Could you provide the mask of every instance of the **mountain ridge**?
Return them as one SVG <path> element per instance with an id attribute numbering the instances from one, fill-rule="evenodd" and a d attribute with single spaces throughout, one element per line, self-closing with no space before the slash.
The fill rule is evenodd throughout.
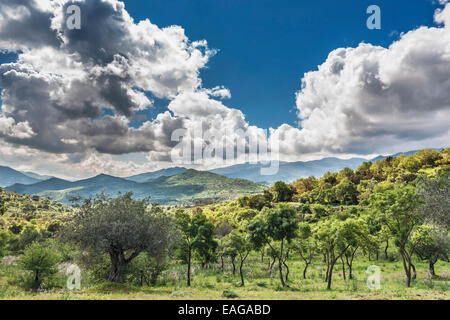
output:
<path id="1" fill-rule="evenodd" d="M 9 191 L 26 194 L 35 194 L 43 197 L 47 197 L 65 203 L 70 203 L 70 199 L 74 197 L 88 198 L 102 192 L 114 196 L 119 192 L 124 193 L 132 191 L 137 198 L 144 198 L 149 196 L 153 202 L 159 202 L 165 204 L 180 203 L 209 200 L 228 200 L 242 195 L 260 193 L 266 188 L 253 182 L 241 179 L 233 179 L 213 173 L 205 171 L 199 171 L 192 169 L 188 169 L 180 174 L 168 177 L 162 176 L 156 179 L 140 183 L 123 178 L 115 177 L 110 175 L 102 174 L 90 178 L 77 181 L 69 181 L 57 178 L 53 178 L 30 185 L 20 184 L 15 184 L 6 188 Z"/>

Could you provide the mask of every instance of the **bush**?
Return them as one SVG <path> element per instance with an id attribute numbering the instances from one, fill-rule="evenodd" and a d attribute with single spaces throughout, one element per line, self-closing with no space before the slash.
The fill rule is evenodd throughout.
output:
<path id="1" fill-rule="evenodd" d="M 232 299 L 239 298 L 239 295 L 233 291 L 228 289 L 227 289 L 223 291 L 222 296 L 222 297 Z"/>
<path id="2" fill-rule="evenodd" d="M 33 280 L 31 285 L 33 289 L 37 289 L 41 286 L 42 282 L 45 277 L 49 277 L 58 272 L 56 266 L 59 261 L 59 257 L 48 245 L 37 243 L 33 243 L 24 250 L 24 254 L 19 258 L 19 263 L 20 267 L 24 270 L 31 271 L 33 275 Z"/>

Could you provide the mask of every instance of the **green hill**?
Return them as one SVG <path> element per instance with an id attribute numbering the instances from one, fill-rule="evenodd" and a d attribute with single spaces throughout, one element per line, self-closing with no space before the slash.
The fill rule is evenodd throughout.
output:
<path id="1" fill-rule="evenodd" d="M 137 198 L 141 198 L 150 197 L 151 201 L 163 204 L 189 203 L 197 201 L 213 200 L 218 201 L 233 199 L 243 195 L 255 194 L 263 192 L 265 187 L 250 181 L 242 179 L 232 179 L 214 173 L 190 169 L 178 174 L 170 177 L 164 176 L 142 183 L 132 181 L 122 178 L 115 177 L 103 174 L 92 178 L 73 182 L 54 178 L 30 185 L 16 184 L 7 188 L 8 190 L 25 194 L 44 196 L 65 203 L 70 203 L 71 197 L 92 197 L 101 192 L 114 196 L 119 192 L 133 192 Z"/>
<path id="2" fill-rule="evenodd" d="M 72 213 L 74 209 L 61 203 L 36 195 L 28 195 L 20 194 L 5 190 L 0 188 L 0 205 L 3 205 L 6 209 L 3 216 L 10 217 L 15 217 L 31 219 L 33 218 L 61 216 L 62 215 Z"/>

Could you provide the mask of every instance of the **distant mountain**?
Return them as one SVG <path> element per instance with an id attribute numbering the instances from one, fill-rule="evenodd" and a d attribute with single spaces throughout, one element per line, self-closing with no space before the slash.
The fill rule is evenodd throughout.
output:
<path id="1" fill-rule="evenodd" d="M 21 171 L 21 173 L 25 174 L 25 175 L 35 179 L 42 180 L 47 180 L 53 178 L 53 176 L 45 175 L 41 175 L 33 172 L 29 172 Z"/>
<path id="2" fill-rule="evenodd" d="M 297 179 L 310 176 L 320 177 L 328 171 L 338 171 L 346 167 L 355 169 L 365 161 L 367 160 L 363 158 L 340 159 L 338 158 L 330 157 L 319 160 L 291 162 L 280 162 L 278 172 L 274 175 L 261 176 L 261 168 L 268 167 L 268 165 L 256 164 L 240 164 L 223 168 L 215 169 L 209 171 L 231 178 L 243 178 L 257 183 L 270 184 L 279 181 L 291 182 Z"/>
<path id="3" fill-rule="evenodd" d="M 29 176 L 21 172 L 8 167 L 2 166 L 0 166 L 0 187 L 6 187 L 12 185 L 16 183 L 27 184 L 32 184 L 40 181 L 40 180 Z"/>
<path id="4" fill-rule="evenodd" d="M 169 177 L 172 176 L 179 174 L 187 170 L 186 168 L 182 167 L 172 167 L 172 168 L 157 170 L 159 171 L 150 172 L 136 175 L 124 178 L 127 180 L 130 180 L 136 182 L 145 182 L 156 179 L 163 176 Z"/>
<path id="5" fill-rule="evenodd" d="M 369 161 L 375 162 L 375 161 L 384 159 L 389 157 L 393 157 L 393 158 L 397 157 L 402 154 L 406 155 L 404 156 L 409 156 L 414 154 L 422 150 L 423 149 L 418 149 L 420 150 L 414 150 L 405 152 L 401 152 L 391 155 L 383 156 L 381 155 L 374 158 Z M 441 148 L 439 149 L 433 149 L 439 151 L 440 151 L 443 149 Z M 432 149 L 434 148 L 429 148 Z"/>
<path id="6" fill-rule="evenodd" d="M 26 194 L 35 194 L 43 197 L 47 197 L 65 203 L 69 203 L 71 198 L 75 196 L 80 196 L 84 198 L 91 197 L 101 192 L 114 196 L 119 192 L 123 193 L 132 191 L 137 198 L 141 198 L 150 197 L 152 202 L 158 202 L 164 204 L 187 203 L 196 201 L 211 200 L 226 200 L 235 198 L 241 195 L 252 194 L 263 192 L 265 187 L 250 181 L 241 179 L 233 179 L 209 172 L 188 169 L 181 173 L 170 177 L 165 176 L 161 176 L 155 179 L 141 183 L 125 179 L 102 174 L 92 178 L 72 182 L 60 179 L 53 178 L 30 185 L 20 184 L 16 184 L 6 188 L 9 191 Z"/>

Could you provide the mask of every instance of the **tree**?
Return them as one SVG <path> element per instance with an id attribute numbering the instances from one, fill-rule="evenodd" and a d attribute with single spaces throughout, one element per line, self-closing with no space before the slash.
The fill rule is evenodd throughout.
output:
<path id="1" fill-rule="evenodd" d="M 52 275 L 57 272 L 56 265 L 59 261 L 59 257 L 57 253 L 45 244 L 37 243 L 33 243 L 24 250 L 24 254 L 19 258 L 19 263 L 20 267 L 24 270 L 33 271 L 33 288 L 38 289 L 41 284 L 44 277 Z"/>
<path id="2" fill-rule="evenodd" d="M 0 229 L 0 257 L 3 257 L 5 254 L 5 249 L 7 245 L 10 238 L 10 233 L 8 230 Z"/>
<path id="3" fill-rule="evenodd" d="M 109 254 L 111 264 L 108 281 L 113 282 L 123 282 L 123 275 L 128 264 L 142 252 L 152 250 L 163 242 L 167 224 L 167 219 L 158 212 L 148 210 L 148 200 L 134 200 L 131 192 L 111 199 L 102 194 L 93 199 L 87 199 L 81 207 L 79 213 L 73 216 L 72 220 L 63 236 L 67 239 L 79 244 L 82 248 L 93 252 Z"/>
<path id="4" fill-rule="evenodd" d="M 3 199 L 0 199 L 0 216 L 4 215 L 7 210 L 5 203 Z M 0 192 L 1 194 L 2 190 L 0 187 Z"/>
<path id="5" fill-rule="evenodd" d="M 359 238 L 363 237 L 363 231 L 361 228 L 361 222 L 354 218 L 350 218 L 344 221 L 335 218 L 331 218 L 319 222 L 315 227 L 314 236 L 318 244 L 319 250 L 324 254 L 327 267 L 325 281 L 327 281 L 327 289 L 331 289 L 333 271 L 336 263 L 347 251 L 351 247 L 356 245 Z"/>
<path id="6" fill-rule="evenodd" d="M 176 222 L 178 229 L 181 234 L 183 245 L 186 251 L 188 268 L 187 273 L 187 286 L 191 286 L 191 273 L 192 253 L 197 252 L 202 259 L 203 257 L 203 263 L 207 262 L 213 256 L 218 245 L 214 238 L 214 225 L 210 222 L 209 222 L 204 214 L 200 212 L 192 216 L 182 210 L 178 210 L 176 213 Z"/>
<path id="7" fill-rule="evenodd" d="M 448 230 L 450 229 L 450 170 L 446 170 L 440 175 L 435 178 L 422 178 L 418 187 L 418 192 L 423 198 L 425 203 L 419 212 L 423 217 L 427 223 L 437 224 L 442 226 Z"/>
<path id="8" fill-rule="evenodd" d="M 334 187 L 334 190 L 336 199 L 340 204 L 345 205 L 354 205 L 358 203 L 358 197 L 359 193 L 357 189 L 357 187 L 353 182 L 346 178 L 344 178 L 338 185 Z"/>
<path id="9" fill-rule="evenodd" d="M 165 268 L 166 270 L 167 264 L 166 257 L 156 257 L 146 252 L 142 253 L 131 262 L 128 267 L 126 273 L 132 281 L 137 282 L 141 287 L 144 283 L 149 286 L 156 284 L 158 277 Z"/>
<path id="10" fill-rule="evenodd" d="M 288 272 L 288 268 L 286 262 L 288 255 L 287 247 L 290 242 L 297 237 L 298 223 L 298 219 L 296 215 L 296 210 L 291 206 L 284 204 L 279 204 L 274 208 L 264 208 L 262 211 L 262 216 L 255 219 L 249 224 L 247 228 L 249 232 L 250 241 L 257 250 L 261 248 L 265 245 L 268 245 L 277 258 L 279 271 L 280 280 L 283 287 L 288 287 L 283 276 L 283 266 L 287 267 L 287 274 Z M 277 242 L 281 243 L 279 248 L 275 249 L 275 243 Z"/>
<path id="11" fill-rule="evenodd" d="M 277 181 L 272 187 L 271 190 L 270 190 L 273 196 L 273 201 L 276 202 L 288 202 L 292 200 L 293 192 L 293 191 L 289 185 L 281 181 Z"/>
<path id="12" fill-rule="evenodd" d="M 294 197 L 293 201 L 298 201 L 301 199 L 301 195 L 305 193 L 306 192 L 311 191 L 315 188 L 316 188 L 318 183 L 316 178 L 314 177 L 309 177 L 307 178 L 302 178 L 295 181 L 291 183 L 291 186 L 294 191 L 295 195 L 292 197 Z"/>
<path id="13" fill-rule="evenodd" d="M 400 253 L 406 277 L 406 286 L 410 287 L 412 275 L 411 271 L 415 269 L 412 260 L 410 247 L 411 236 L 413 231 L 423 220 L 418 213 L 418 209 L 422 203 L 421 199 L 416 193 L 413 187 L 409 186 L 401 186 L 389 184 L 380 192 L 373 194 L 370 199 L 370 206 L 381 218 L 383 223 L 388 229 L 391 235 L 394 239 Z"/>
<path id="14" fill-rule="evenodd" d="M 310 224 L 302 221 L 299 225 L 299 237 L 297 243 L 296 241 L 295 249 L 299 254 L 301 258 L 305 263 L 305 266 L 303 270 L 303 278 L 306 279 L 307 270 L 313 259 L 317 251 L 317 245 L 314 240 Z"/>
<path id="15" fill-rule="evenodd" d="M 241 281 L 241 286 L 245 285 L 244 279 L 243 268 L 244 263 L 250 253 L 252 249 L 251 243 L 248 238 L 242 230 L 235 229 L 228 235 L 224 239 L 224 244 L 226 252 L 233 252 L 239 259 L 239 270 Z"/>
<path id="16" fill-rule="evenodd" d="M 433 277 L 435 274 L 434 264 L 440 259 L 449 262 L 450 242 L 448 232 L 433 225 L 420 225 L 414 232 L 411 239 L 411 243 L 414 252 L 418 255 L 420 259 L 428 261 L 429 265 L 429 272 Z"/>
<path id="17" fill-rule="evenodd" d="M 353 170 L 347 167 L 346 167 L 340 171 L 337 176 L 337 181 L 341 182 L 342 181 L 345 179 L 347 179 L 351 181 L 352 182 L 356 183 L 356 179 L 355 174 Z"/>

